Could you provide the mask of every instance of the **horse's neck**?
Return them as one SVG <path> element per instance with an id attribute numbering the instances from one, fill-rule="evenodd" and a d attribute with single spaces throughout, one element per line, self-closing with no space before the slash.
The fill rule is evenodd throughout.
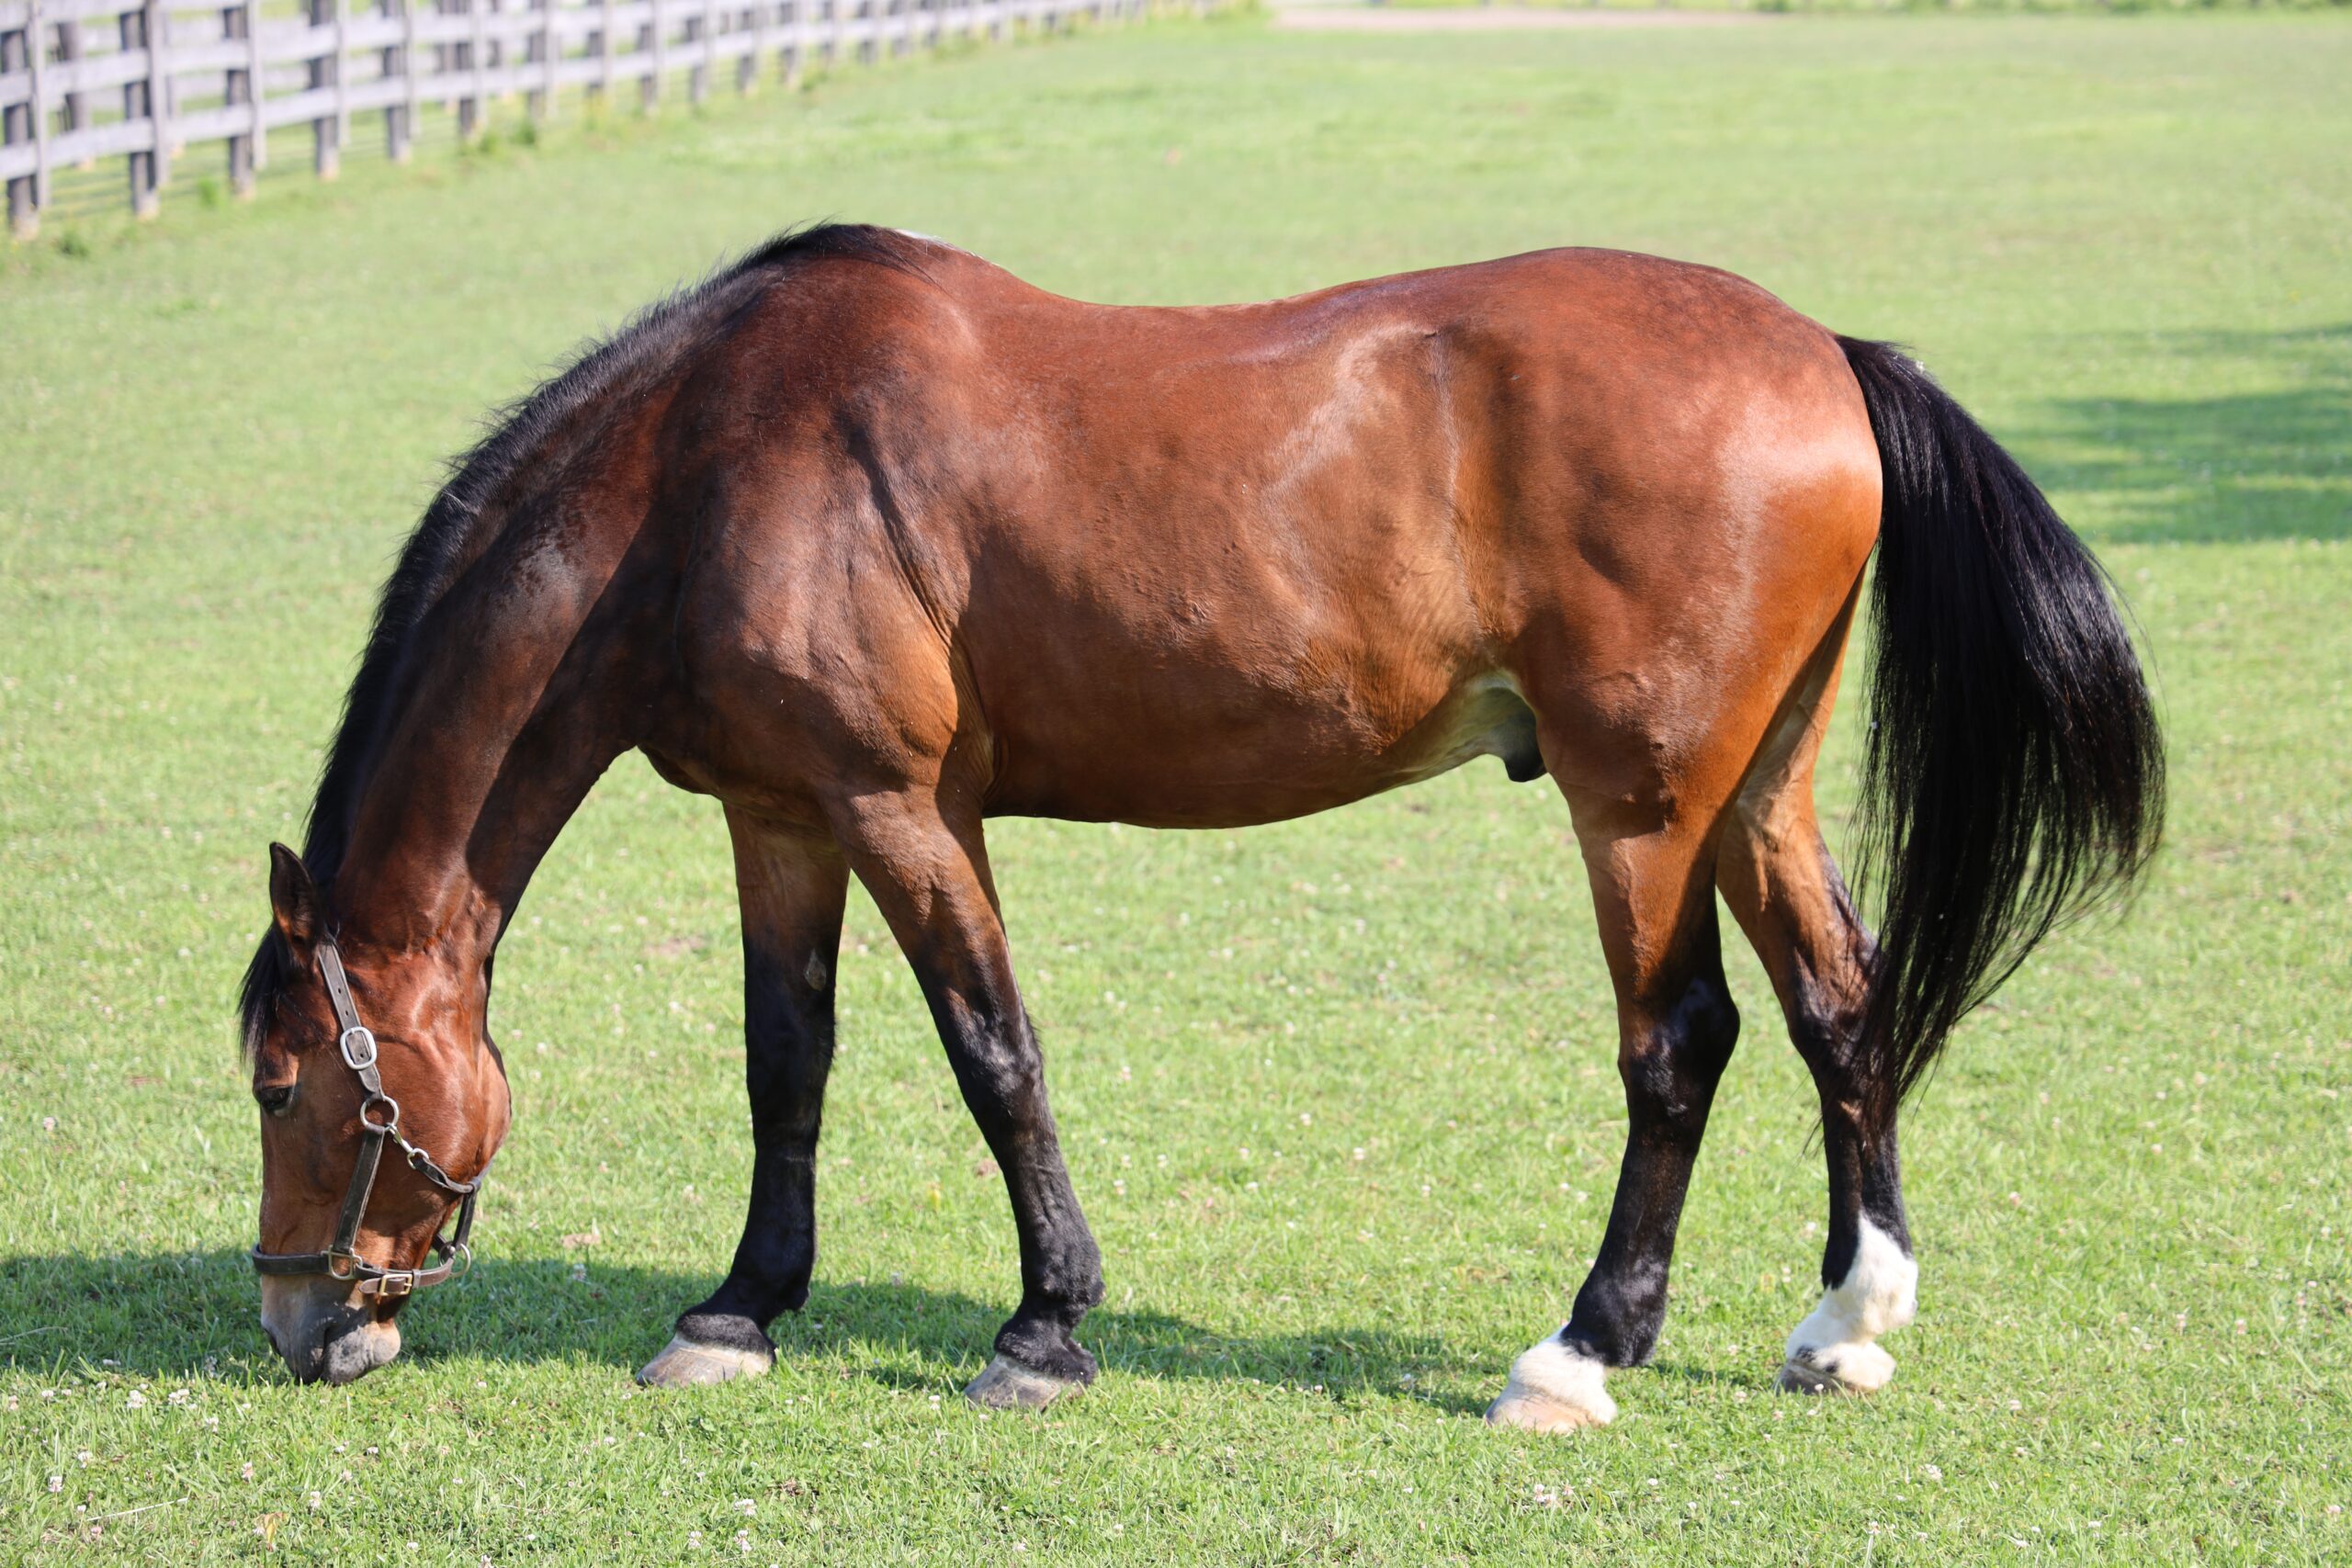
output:
<path id="1" fill-rule="evenodd" d="M 396 951 L 437 951 L 458 964 L 485 964 L 537 864 L 605 767 L 638 739 L 633 728 L 649 700 L 639 672 L 651 663 L 632 630 L 647 619 L 630 606 L 653 586 L 626 581 L 627 530 L 599 528 L 582 515 L 569 527 L 493 544 L 420 623 L 406 658 L 398 702 L 385 718 L 376 761 L 356 803 L 346 853 L 334 877 L 338 916 L 359 939 Z"/>

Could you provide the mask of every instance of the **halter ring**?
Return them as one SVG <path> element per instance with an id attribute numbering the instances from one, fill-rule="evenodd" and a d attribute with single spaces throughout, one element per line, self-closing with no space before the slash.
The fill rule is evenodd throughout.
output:
<path id="1" fill-rule="evenodd" d="M 401 1109 L 397 1100 L 386 1094 L 377 1092 L 369 1095 L 363 1102 L 359 1111 L 359 1119 L 363 1126 L 369 1130 L 388 1135 L 395 1135 L 401 1120 Z M 380 1103 L 390 1108 L 390 1115 L 380 1122 L 370 1120 L 368 1113 L 370 1108 Z"/>

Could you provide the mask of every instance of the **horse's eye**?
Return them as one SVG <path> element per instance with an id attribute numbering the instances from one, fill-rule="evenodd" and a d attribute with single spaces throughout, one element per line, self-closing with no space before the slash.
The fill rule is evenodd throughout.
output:
<path id="1" fill-rule="evenodd" d="M 296 1084 L 257 1086 L 254 1091 L 255 1100 L 264 1111 L 272 1116 L 282 1117 L 289 1113 L 296 1091 Z"/>

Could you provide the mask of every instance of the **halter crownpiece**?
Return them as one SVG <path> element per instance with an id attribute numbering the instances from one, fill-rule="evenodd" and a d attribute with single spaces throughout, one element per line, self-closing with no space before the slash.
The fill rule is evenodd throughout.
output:
<path id="1" fill-rule="evenodd" d="M 317 943 L 316 961 L 336 1020 L 338 1055 L 358 1079 L 365 1094 L 359 1110 L 360 1146 L 334 1239 L 322 1252 L 276 1255 L 255 1247 L 248 1255 L 256 1272 L 266 1275 L 326 1275 L 338 1280 L 357 1280 L 360 1293 L 392 1300 L 463 1275 L 472 1262 L 469 1238 L 487 1167 L 470 1182 L 458 1182 L 425 1152 L 401 1134 L 399 1103 L 385 1092 L 378 1066 L 379 1047 L 372 1032 L 360 1021 L 337 946 L 330 937 Z M 460 1201 L 451 1236 L 434 1235 L 432 1249 L 440 1261 L 424 1269 L 389 1269 L 365 1261 L 356 1251 L 358 1235 L 387 1141 L 398 1145 L 411 1168 Z"/>

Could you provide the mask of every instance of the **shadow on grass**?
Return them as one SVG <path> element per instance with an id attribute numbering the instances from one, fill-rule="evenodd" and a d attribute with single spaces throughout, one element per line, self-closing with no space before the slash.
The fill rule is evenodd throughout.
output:
<path id="1" fill-rule="evenodd" d="M 258 1291 L 243 1253 L 217 1250 L 140 1257 L 21 1256 L 0 1263 L 0 1367 L 26 1374 L 113 1371 L 161 1378 L 228 1377 L 277 1382 L 285 1375 L 258 1327 Z M 574 1280 L 569 1258 L 506 1260 L 490 1257 L 466 1280 L 425 1293 L 402 1310 L 406 1361 L 464 1360 L 601 1367 L 625 1378 L 663 1344 L 676 1314 L 706 1297 L 716 1278 L 590 1263 L 586 1278 Z M 1241 1336 L 1220 1335 L 1164 1313 L 1104 1307 L 1089 1315 L 1081 1337 L 1108 1373 L 1285 1384 L 1344 1397 L 1351 1393 L 1413 1398 L 1466 1415 L 1483 1406 L 1415 1385 L 1496 1369 L 1465 1361 L 1441 1337 L 1363 1327 Z M 785 1361 L 844 1362 L 843 1371 L 894 1386 L 952 1392 L 978 1371 L 1013 1301 L 991 1302 L 902 1283 L 819 1282 L 803 1312 L 780 1318 L 770 1329 Z"/>
<path id="2" fill-rule="evenodd" d="M 2042 404 L 2042 420 L 2020 431 L 2018 446 L 2046 488 L 2100 497 L 2107 516 L 2095 534 L 2112 542 L 2228 543 L 2274 539 L 2339 540 L 2352 537 L 2352 323 L 2276 333 L 2212 332 L 2170 334 L 2157 345 L 2159 354 L 2191 367 L 2255 363 L 2287 389 L 2183 400 L 2084 399 Z"/>

